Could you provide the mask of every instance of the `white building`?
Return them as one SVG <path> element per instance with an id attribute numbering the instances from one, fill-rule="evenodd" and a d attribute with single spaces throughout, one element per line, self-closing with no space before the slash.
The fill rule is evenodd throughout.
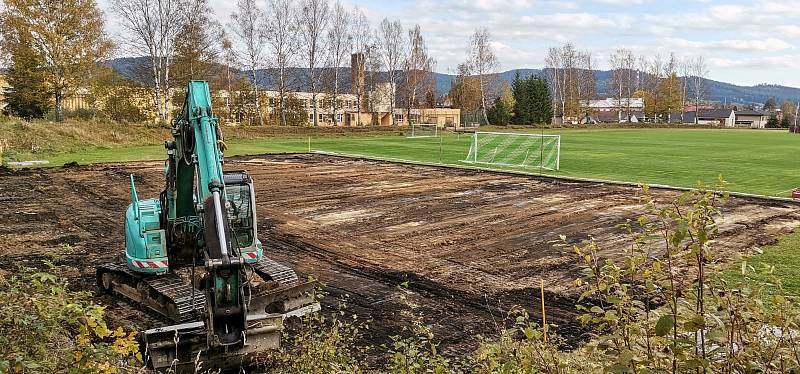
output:
<path id="1" fill-rule="evenodd" d="M 623 110 L 627 111 L 629 107 L 631 111 L 644 111 L 644 98 L 623 98 L 620 100 L 613 98 L 606 98 L 608 99 L 594 100 L 590 100 L 588 106 L 591 110 L 599 112 L 606 112 Z"/>

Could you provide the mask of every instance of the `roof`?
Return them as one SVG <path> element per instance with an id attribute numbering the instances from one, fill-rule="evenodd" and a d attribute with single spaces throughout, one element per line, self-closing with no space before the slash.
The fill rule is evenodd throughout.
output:
<path id="1" fill-rule="evenodd" d="M 698 118 L 713 119 L 724 119 L 729 118 L 733 110 L 731 109 L 701 109 L 697 116 Z M 688 114 L 694 120 L 695 113 L 694 111 L 684 112 L 684 121 Z"/>
<path id="2" fill-rule="evenodd" d="M 737 116 L 768 116 L 768 114 L 767 113 L 755 110 L 739 110 L 741 111 L 736 111 L 735 114 Z"/>

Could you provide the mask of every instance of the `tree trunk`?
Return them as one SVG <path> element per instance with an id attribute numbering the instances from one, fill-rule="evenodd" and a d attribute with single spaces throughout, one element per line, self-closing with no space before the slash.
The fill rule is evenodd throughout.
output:
<path id="1" fill-rule="evenodd" d="M 61 88 L 57 87 L 54 91 L 55 105 L 55 120 L 60 123 L 63 119 L 62 100 L 63 102 L 63 92 Z"/>

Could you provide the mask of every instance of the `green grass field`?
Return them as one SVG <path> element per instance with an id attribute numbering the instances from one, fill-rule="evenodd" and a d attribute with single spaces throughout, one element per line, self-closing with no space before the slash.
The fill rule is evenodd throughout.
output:
<path id="1" fill-rule="evenodd" d="M 800 151 L 800 137 L 780 131 L 673 129 L 584 129 L 574 130 L 547 131 L 546 133 L 561 135 L 561 168 L 558 172 L 540 171 L 535 168 L 521 169 L 531 172 L 565 176 L 660 184 L 692 188 L 700 181 L 711 183 L 721 174 L 729 183 L 732 191 L 775 196 L 788 196 L 791 189 L 800 186 L 800 169 L 796 160 Z M 449 135 L 441 138 L 414 138 L 396 137 L 312 139 L 312 150 L 364 155 L 371 157 L 404 159 L 422 162 L 469 166 L 461 161 L 468 155 L 471 137 Z"/>
<path id="2" fill-rule="evenodd" d="M 553 172 L 536 168 L 518 169 L 531 173 L 688 187 L 696 186 L 697 182 L 713 182 L 720 174 L 729 182 L 731 191 L 786 197 L 793 188 L 800 186 L 800 170 L 795 161 L 800 150 L 800 137 L 783 131 L 674 129 L 567 129 L 563 130 L 547 130 L 547 134 L 561 134 L 561 170 Z M 461 161 L 468 155 L 471 139 L 469 135 L 448 134 L 438 138 L 408 138 L 402 135 L 382 136 L 311 136 L 310 150 L 387 159 L 399 159 L 427 163 L 439 163 L 461 167 L 472 167 Z M 53 154 L 46 157 L 53 166 L 72 161 L 87 163 L 157 159 L 165 158 L 163 148 L 157 145 L 145 146 L 88 149 L 82 152 Z M 309 151 L 309 138 L 287 137 L 266 138 L 231 141 L 227 155 L 234 155 Z"/>

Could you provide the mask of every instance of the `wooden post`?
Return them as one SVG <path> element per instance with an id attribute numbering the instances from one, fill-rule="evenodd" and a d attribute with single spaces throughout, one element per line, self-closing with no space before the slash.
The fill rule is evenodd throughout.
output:
<path id="1" fill-rule="evenodd" d="M 542 321 L 544 336 L 544 342 L 547 343 L 548 339 L 547 334 L 548 330 L 548 326 L 546 320 L 545 302 L 544 291 L 544 282 L 542 278 L 541 280 L 540 286 L 541 296 L 541 305 L 542 317 Z"/>

